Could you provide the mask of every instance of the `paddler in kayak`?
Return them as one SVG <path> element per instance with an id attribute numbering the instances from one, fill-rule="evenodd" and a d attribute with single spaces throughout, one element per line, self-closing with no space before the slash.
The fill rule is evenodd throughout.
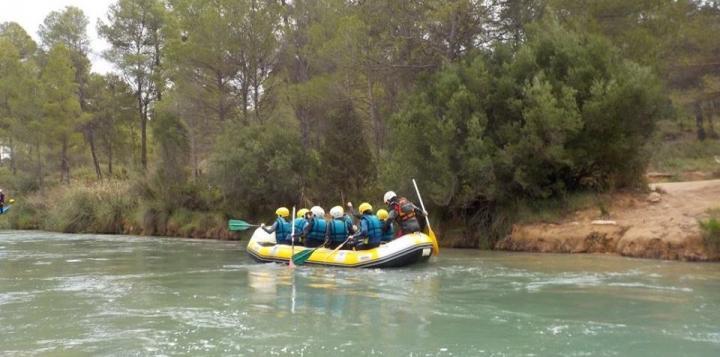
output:
<path id="1" fill-rule="evenodd" d="M 2 189 L 0 189 L 0 214 L 4 213 L 4 210 L 5 196 Z"/>

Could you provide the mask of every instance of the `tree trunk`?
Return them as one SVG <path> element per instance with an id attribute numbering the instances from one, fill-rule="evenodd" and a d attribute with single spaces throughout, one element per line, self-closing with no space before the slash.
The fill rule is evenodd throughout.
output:
<path id="1" fill-rule="evenodd" d="M 247 80 L 245 80 L 242 85 L 241 87 L 242 97 L 243 120 L 247 123 L 248 118 L 249 92 L 249 85 L 247 84 Z"/>
<path id="2" fill-rule="evenodd" d="M 67 137 L 62 139 L 61 160 L 61 182 L 68 184 L 70 179 L 69 174 L 69 164 L 67 155 L 68 147 L 68 141 Z"/>
<path id="3" fill-rule="evenodd" d="M 256 77 L 253 82 L 253 101 L 255 116 L 255 117 L 258 122 L 262 121 L 260 119 L 259 95 L 259 85 L 258 80 Z"/>
<path id="4" fill-rule="evenodd" d="M 717 107 L 715 102 L 711 101 L 707 115 L 706 120 L 708 124 L 708 130 L 707 134 L 709 138 L 714 139 L 718 139 L 719 137 L 718 133 L 715 131 L 714 127 L 713 118 L 715 114 L 716 112 L 717 114 Z"/>
<path id="5" fill-rule="evenodd" d="M 705 140 L 706 136 L 703 123 L 703 117 L 702 108 L 700 102 L 696 102 L 694 107 L 696 123 L 697 133 L 697 137 L 700 141 Z"/>
<path id="6" fill-rule="evenodd" d="M 36 143 L 35 144 L 35 150 L 37 162 L 36 172 L 36 176 L 38 179 L 38 184 L 39 188 L 42 188 L 44 184 L 44 180 L 42 168 L 41 151 L 39 142 L 38 142 Z"/>
<path id="7" fill-rule="evenodd" d="M 90 128 L 88 128 L 86 134 L 87 138 L 90 148 L 92 158 L 94 167 L 96 172 L 96 176 L 98 180 L 102 180 L 102 174 L 98 159 L 97 157 L 95 143 L 93 130 Z"/>
<path id="8" fill-rule="evenodd" d="M 374 131 L 375 141 L 375 150 L 376 158 L 379 158 L 381 150 L 384 146 L 384 123 L 382 123 L 378 113 L 376 101 L 374 96 L 373 85 L 370 75 L 372 69 L 368 68 L 367 77 L 367 81 L 369 106 L 369 110 Z"/>
<path id="9" fill-rule="evenodd" d="M 143 171 L 147 171 L 147 118 L 146 107 L 145 110 L 142 110 L 141 117 L 141 162 Z"/>
<path id="10" fill-rule="evenodd" d="M 17 174 L 15 152 L 13 138 L 11 135 L 9 138 L 10 158 L 10 163 L 12 174 L 15 175 Z"/>
<path id="11" fill-rule="evenodd" d="M 112 177 L 113 171 L 113 159 L 112 144 L 109 144 L 108 147 L 108 171 L 109 177 Z"/>

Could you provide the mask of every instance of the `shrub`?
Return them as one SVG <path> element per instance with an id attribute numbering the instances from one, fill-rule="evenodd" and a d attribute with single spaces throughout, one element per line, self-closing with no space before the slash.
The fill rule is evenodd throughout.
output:
<path id="1" fill-rule="evenodd" d="M 720 218 L 712 217 L 703 221 L 699 221 L 699 224 L 703 232 L 704 241 L 707 247 L 715 251 L 720 251 Z"/>
<path id="2" fill-rule="evenodd" d="M 554 22 L 537 26 L 529 32 L 527 41 L 515 52 L 502 46 L 489 53 L 478 53 L 447 67 L 422 81 L 391 121 L 391 129 L 394 136 L 392 159 L 384 179 L 388 187 L 397 187 L 397 177 L 421 177 L 428 202 L 476 227 L 469 232 L 489 232 L 491 227 L 509 227 L 491 222 L 496 218 L 513 216 L 500 210 L 514 210 L 524 201 L 563 199 L 573 192 L 603 190 L 641 185 L 647 161 L 646 147 L 656 122 L 663 115 L 666 101 L 659 82 L 649 69 L 627 61 L 603 38 L 566 31 Z M 490 234 L 496 238 L 506 233 L 502 230 Z M 399 191 L 412 192 L 408 183 Z"/>

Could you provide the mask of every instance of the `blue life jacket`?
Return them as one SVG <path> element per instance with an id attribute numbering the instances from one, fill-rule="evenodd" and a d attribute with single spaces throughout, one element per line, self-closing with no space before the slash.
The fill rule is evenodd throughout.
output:
<path id="1" fill-rule="evenodd" d="M 276 230 L 275 228 L 276 242 L 279 244 L 284 244 L 290 241 L 289 237 L 291 230 L 290 223 L 281 217 L 276 218 Z"/>
<path id="2" fill-rule="evenodd" d="M 344 218 L 347 223 L 348 227 L 352 227 L 353 225 L 353 221 L 351 216 L 349 215 L 345 215 Z"/>
<path id="3" fill-rule="evenodd" d="M 294 223 L 295 229 L 295 234 L 298 236 L 302 234 L 304 228 L 307 223 L 307 221 L 305 218 L 301 217 L 295 219 L 293 225 Z"/>
<path id="4" fill-rule="evenodd" d="M 383 235 L 382 242 L 388 242 L 393 240 L 394 238 L 395 233 L 394 230 L 394 226 L 391 224 L 390 224 L 387 231 Z"/>
<path id="5" fill-rule="evenodd" d="M 383 237 L 382 224 L 378 218 L 374 215 L 370 214 L 365 214 L 361 217 L 361 221 L 366 225 L 368 242 L 371 244 L 376 244 L 380 242 Z"/>
<path id="6" fill-rule="evenodd" d="M 325 240 L 326 226 L 326 221 L 323 219 L 313 218 L 313 225 L 309 233 L 307 238 L 312 240 L 323 241 Z"/>
<path id="7" fill-rule="evenodd" d="M 331 241 L 340 243 L 344 242 L 347 238 L 349 234 L 347 221 L 344 217 L 339 219 L 333 219 L 330 223 L 330 237 Z"/>

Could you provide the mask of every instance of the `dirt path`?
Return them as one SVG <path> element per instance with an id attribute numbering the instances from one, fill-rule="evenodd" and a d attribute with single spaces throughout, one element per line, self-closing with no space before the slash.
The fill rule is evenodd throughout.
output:
<path id="1" fill-rule="evenodd" d="M 508 237 L 497 244 L 497 249 L 524 251 L 575 253 L 613 253 L 628 256 L 650 258 L 700 261 L 720 259 L 720 254 L 708 252 L 702 241 L 698 220 L 707 217 L 706 210 L 720 207 L 720 180 L 701 181 L 666 183 L 658 183 L 650 185 L 660 194 L 655 193 L 651 196 L 622 194 L 616 195 L 610 208 L 610 216 L 604 218 L 607 222 L 597 222 L 598 216 L 597 209 L 579 211 L 557 224 L 542 223 L 516 226 Z"/>

